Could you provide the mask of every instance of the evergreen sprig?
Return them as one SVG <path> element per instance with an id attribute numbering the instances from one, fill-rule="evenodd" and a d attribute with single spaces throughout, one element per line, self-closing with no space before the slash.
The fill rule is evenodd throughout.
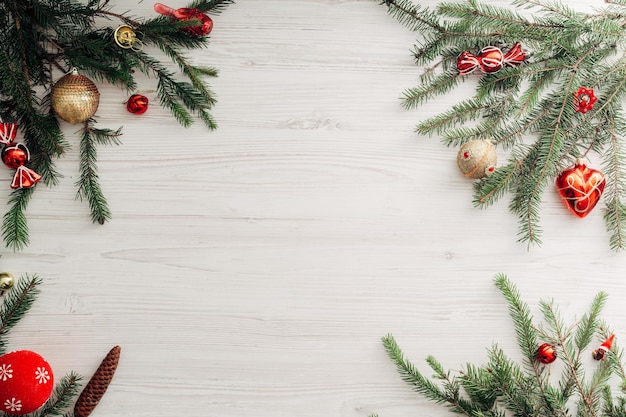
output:
<path id="1" fill-rule="evenodd" d="M 626 415 L 626 376 L 623 350 L 614 343 L 603 360 L 593 362 L 591 369 L 584 370 L 584 365 L 589 362 L 583 354 L 590 355 L 594 340 L 599 344 L 611 334 L 609 327 L 599 318 L 608 295 L 603 292 L 598 293 L 592 301 L 588 312 L 573 324 L 567 324 L 552 301 L 539 301 L 539 308 L 543 316 L 540 322 L 535 320 L 528 305 L 523 302 L 515 285 L 504 274 L 498 274 L 494 280 L 505 299 L 517 336 L 517 342 L 523 357 L 522 364 L 515 363 L 499 346 L 493 345 L 487 352 L 489 361 L 484 365 L 466 364 L 462 370 L 456 372 L 444 370 L 441 364 L 431 355 L 425 360 L 435 373 L 431 379 L 427 377 L 407 359 L 392 335 L 387 335 L 382 339 L 385 350 L 406 383 L 428 399 L 445 406 L 456 413 L 472 417 L 502 417 L 506 416 L 533 417 L 614 417 Z M 550 365 L 544 365 L 535 358 L 539 343 L 549 343 L 555 346 L 563 370 L 560 377 L 550 373 Z M 615 379 L 619 380 L 621 392 L 610 386 Z"/>
<path id="2" fill-rule="evenodd" d="M 624 138 L 626 126 L 622 103 L 626 93 L 626 38 L 622 32 L 626 22 L 626 1 L 607 0 L 591 14 L 579 12 L 557 0 L 515 0 L 510 7 L 493 6 L 474 0 L 441 3 L 432 9 L 415 4 L 410 0 L 382 0 L 391 16 L 420 35 L 413 50 L 416 64 L 426 67 L 420 85 L 407 89 L 402 97 L 406 109 L 417 108 L 437 96 L 448 93 L 467 79 L 456 69 L 456 59 L 463 50 L 476 54 L 485 46 L 496 46 L 505 51 L 519 41 L 530 54 L 525 63 L 517 67 L 506 67 L 495 73 L 486 74 L 477 80 L 475 95 L 454 105 L 451 109 L 419 122 L 416 129 L 420 134 L 438 135 L 446 146 L 459 146 L 472 139 L 488 139 L 508 153 L 507 160 L 489 177 L 474 183 L 474 204 L 482 209 L 489 206 L 507 194 L 511 195 L 509 208 L 519 219 L 519 240 L 531 244 L 541 244 L 540 216 L 542 196 L 560 172 L 579 158 L 591 156 L 600 160 L 607 180 L 604 217 L 612 250 L 626 249 L 626 168 L 624 164 Z M 575 112 L 572 95 L 582 86 L 593 89 L 598 100 L 593 109 L 585 114 Z"/>
<path id="3" fill-rule="evenodd" d="M 0 121 L 17 123 L 31 155 L 30 167 L 42 176 L 42 183 L 51 186 L 58 184 L 61 175 L 55 167 L 55 160 L 66 152 L 71 145 L 64 135 L 60 125 L 50 106 L 50 91 L 55 81 L 73 68 L 97 82 L 113 84 L 128 92 L 134 91 L 137 86 L 136 75 L 156 78 L 155 90 L 160 103 L 172 113 L 182 126 L 189 127 L 197 117 L 210 129 L 215 129 L 217 125 L 210 112 L 216 101 L 215 95 L 204 78 L 218 76 L 215 68 L 194 65 L 184 52 L 188 50 L 208 47 L 208 36 L 196 36 L 180 30 L 196 21 L 176 21 L 160 15 L 150 18 L 138 18 L 114 12 L 108 4 L 110 0 L 90 0 L 86 2 L 75 0 L 8 0 L 0 2 L 0 79 Z M 77 197 L 89 201 L 92 221 L 102 223 L 110 218 L 110 213 L 104 196 L 97 180 L 96 145 L 117 143 L 121 130 L 95 129 L 92 119 L 85 122 L 81 139 L 80 174 Z M 2 233 L 5 245 L 19 251 L 29 244 L 28 227 L 25 211 L 33 189 L 13 191 L 9 202 L 10 208 L 3 218 Z M 131 26 L 141 39 L 143 46 L 141 50 L 123 49 L 114 42 L 115 27 L 123 24 Z M 218 14 L 231 4 L 233 0 L 192 0 L 188 6 L 207 13 Z M 156 57 L 155 52 L 164 54 L 178 71 Z M 112 26 L 102 26 L 103 21 Z"/>

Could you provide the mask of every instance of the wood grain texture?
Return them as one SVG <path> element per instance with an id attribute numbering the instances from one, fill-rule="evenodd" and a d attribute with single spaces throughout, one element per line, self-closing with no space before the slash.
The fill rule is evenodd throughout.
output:
<path id="1" fill-rule="evenodd" d="M 220 99 L 213 112 L 220 129 L 209 133 L 200 123 L 186 130 L 155 104 L 144 116 L 129 115 L 122 105 L 126 93 L 103 85 L 98 120 L 100 127 L 124 127 L 123 145 L 98 150 L 101 180 L 114 216 L 105 226 L 91 225 L 86 205 L 74 200 L 78 166 L 76 148 L 58 163 L 65 177 L 58 187 L 38 190 L 28 210 L 33 242 L 24 252 L 3 254 L 3 268 L 16 274 L 36 272 L 46 279 L 42 294 L 32 313 L 13 331 L 12 347 L 34 349 L 47 358 L 59 376 L 73 369 L 89 377 L 110 347 L 119 344 L 124 349 L 115 379 L 93 416 L 315 417 L 320 416 L 363 417 L 375 411 L 383 417 L 447 415 L 446 411 L 423 400 L 402 383 L 383 351 L 379 338 L 391 331 L 416 364 L 432 352 L 450 368 L 485 360 L 487 348 L 495 341 L 515 357 L 515 338 L 504 303 L 491 281 L 495 273 L 506 272 L 532 306 L 541 298 L 553 297 L 571 321 L 580 316 L 600 288 L 610 293 L 604 317 L 623 336 L 626 255 L 611 253 L 599 209 L 583 221 L 569 215 L 554 194 L 548 192 L 542 208 L 544 245 L 539 248 L 516 243 L 517 219 L 507 211 L 506 200 L 483 212 L 471 206 L 471 184 L 456 171 L 454 150 L 412 132 L 417 122 L 446 108 L 471 91 L 471 84 L 416 111 L 403 111 L 399 98 L 403 90 L 417 84 L 420 73 L 409 52 L 417 36 L 398 24 L 374 0 L 240 0 L 216 18 L 210 48 L 192 54 L 193 61 L 217 67 L 221 75 L 210 83 Z M 151 16 L 153 1 L 114 2 L 116 10 Z M 79 143 L 72 126 L 63 125 L 70 141 Z M 140 89 L 153 89 L 154 79 L 140 80 Z M 582 0 L 571 1 L 572 7 L 586 7 Z M 183 1 L 171 0 L 169 6 L 183 6 Z"/>

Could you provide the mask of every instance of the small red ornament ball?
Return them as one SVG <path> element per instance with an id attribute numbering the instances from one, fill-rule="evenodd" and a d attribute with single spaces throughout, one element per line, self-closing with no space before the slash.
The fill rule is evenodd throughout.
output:
<path id="1" fill-rule="evenodd" d="M 502 69 L 504 62 L 504 55 L 502 51 L 498 48 L 493 46 L 487 46 L 481 50 L 478 56 L 478 59 L 481 70 L 486 73 L 494 73 Z"/>
<path id="2" fill-rule="evenodd" d="M 555 361 L 557 357 L 557 353 L 555 348 L 552 344 L 545 343 L 540 345 L 536 353 L 536 359 L 540 362 L 544 364 L 549 364 Z"/>
<path id="3" fill-rule="evenodd" d="M 53 391 L 54 379 L 51 367 L 43 357 L 33 351 L 25 350 L 19 350 L 0 356 L 0 409 L 6 413 L 16 415 L 23 415 L 34 411 L 41 407 L 48 399 Z"/>
<path id="4" fill-rule="evenodd" d="M 28 150 L 25 145 L 20 143 L 14 145 L 5 147 L 0 154 L 0 157 L 5 165 L 10 168 L 15 169 L 26 164 L 30 160 L 30 155 Z"/>
<path id="5" fill-rule="evenodd" d="M 126 109 L 127 107 L 128 112 L 135 114 L 140 115 L 146 112 L 148 108 L 149 101 L 147 97 L 143 95 L 139 94 L 132 94 L 129 98 L 126 104 Z"/>

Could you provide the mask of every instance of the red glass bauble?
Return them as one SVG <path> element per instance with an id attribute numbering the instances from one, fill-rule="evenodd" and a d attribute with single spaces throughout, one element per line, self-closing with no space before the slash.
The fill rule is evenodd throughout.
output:
<path id="1" fill-rule="evenodd" d="M 6 413 L 16 415 L 23 415 L 34 411 L 41 407 L 49 398 L 53 390 L 54 380 L 52 369 L 46 360 L 35 352 L 27 350 L 19 350 L 0 356 L 0 409 Z"/>
<path id="2" fill-rule="evenodd" d="M 540 362 L 544 364 L 549 364 L 555 361 L 557 357 L 557 354 L 554 346 L 545 342 L 544 344 L 540 345 L 536 353 L 536 359 Z"/>
<path id="3" fill-rule="evenodd" d="M 128 112 L 139 115 L 144 113 L 147 111 L 149 102 L 148 98 L 146 96 L 139 94 L 132 94 L 129 98 L 126 104 L 126 109 L 127 107 Z"/>
<path id="4" fill-rule="evenodd" d="M 20 143 L 5 147 L 0 154 L 0 157 L 5 165 L 10 168 L 16 169 L 24 165 L 29 161 L 30 157 L 29 151 L 25 145 Z"/>
<path id="5" fill-rule="evenodd" d="M 0 122 L 0 143 L 7 145 L 11 143 L 15 138 L 17 133 L 18 123 L 8 123 Z"/>
<path id="6" fill-rule="evenodd" d="M 503 66 L 503 62 L 504 56 L 502 52 L 499 48 L 492 46 L 488 46 L 483 48 L 477 57 L 480 65 L 481 70 L 486 73 L 493 73 L 499 71 Z"/>
<path id="7" fill-rule="evenodd" d="M 183 28 L 181 29 L 195 36 L 203 36 L 207 35 L 212 31 L 213 25 L 212 19 L 200 10 L 195 8 L 181 8 L 175 9 L 160 3 L 156 3 L 154 6 L 155 11 L 160 14 L 174 18 L 182 21 L 191 20 L 197 20 L 200 24 Z"/>
<path id="8" fill-rule="evenodd" d="M 602 194 L 606 184 L 606 178 L 600 171 L 589 168 L 579 160 L 575 165 L 562 171 L 556 178 L 556 186 L 562 200 L 568 209 L 575 215 L 581 219 L 591 212 L 598 202 Z"/>

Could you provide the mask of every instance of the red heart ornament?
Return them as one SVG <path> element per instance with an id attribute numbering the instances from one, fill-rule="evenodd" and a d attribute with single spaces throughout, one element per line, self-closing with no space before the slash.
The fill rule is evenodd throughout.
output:
<path id="1" fill-rule="evenodd" d="M 606 179 L 603 173 L 595 169 L 589 168 L 582 162 L 577 161 L 575 165 L 562 171 L 556 178 L 556 186 L 562 200 L 568 209 L 575 215 L 581 219 L 591 212 L 598 202 L 602 194 L 606 184 Z"/>

